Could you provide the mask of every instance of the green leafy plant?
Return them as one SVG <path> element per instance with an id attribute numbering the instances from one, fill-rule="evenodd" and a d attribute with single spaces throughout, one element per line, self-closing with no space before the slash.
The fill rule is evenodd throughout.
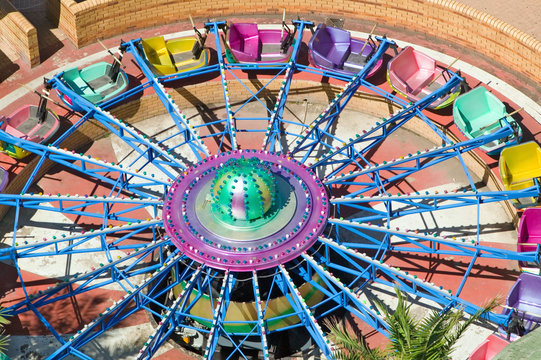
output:
<path id="1" fill-rule="evenodd" d="M 326 319 L 324 323 L 330 330 L 331 334 L 330 336 L 332 340 L 339 349 L 333 353 L 334 357 L 339 360 L 377 360 L 386 359 L 386 356 L 385 352 L 379 349 L 370 349 L 360 334 L 353 334 L 345 328 L 345 326 L 337 319 Z"/>
<path id="2" fill-rule="evenodd" d="M 412 304 L 408 304 L 402 292 L 396 289 L 398 303 L 395 311 L 391 313 L 388 308 L 381 303 L 377 303 L 377 307 L 385 317 L 389 328 L 389 335 L 390 345 L 385 349 L 370 349 L 359 335 L 349 333 L 341 323 L 328 321 L 326 325 L 329 327 L 332 339 L 338 347 L 338 351 L 334 354 L 337 359 L 346 360 L 374 360 L 389 359 L 412 360 L 438 360 L 449 359 L 456 343 L 470 325 L 485 313 L 494 310 L 498 305 L 500 299 L 493 299 L 475 314 L 463 321 L 464 313 L 463 309 L 453 309 L 443 313 L 434 311 L 422 319 L 415 319 L 410 312 Z"/>
<path id="3" fill-rule="evenodd" d="M 9 343 L 9 337 L 8 335 L 4 335 L 5 329 L 4 331 L 3 327 L 11 322 L 8 319 L 9 316 L 6 309 L 0 306 L 0 354 L 4 354 L 5 356 L 5 352 Z"/>

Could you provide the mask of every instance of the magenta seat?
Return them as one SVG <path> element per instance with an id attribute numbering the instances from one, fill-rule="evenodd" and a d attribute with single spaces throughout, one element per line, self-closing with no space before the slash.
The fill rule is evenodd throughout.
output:
<path id="1" fill-rule="evenodd" d="M 256 61 L 258 56 L 259 42 L 259 36 L 257 24 L 247 23 L 237 23 L 231 25 L 229 29 L 229 46 L 235 57 L 240 61 Z"/>
<path id="2" fill-rule="evenodd" d="M 289 47 L 285 53 L 281 53 L 281 44 L 287 35 L 287 32 L 276 29 L 267 29 L 259 30 L 257 24 L 253 23 L 235 23 L 230 25 L 228 35 L 228 41 L 231 52 L 238 62 L 284 62 L 288 60 L 292 51 L 292 47 Z"/>
<path id="3" fill-rule="evenodd" d="M 541 208 L 527 208 L 524 212 L 520 220 L 518 232 L 518 243 L 517 248 L 519 252 L 531 252 L 536 251 L 536 244 L 541 244 Z M 522 262 L 519 264 L 522 266 L 528 265 Z"/>

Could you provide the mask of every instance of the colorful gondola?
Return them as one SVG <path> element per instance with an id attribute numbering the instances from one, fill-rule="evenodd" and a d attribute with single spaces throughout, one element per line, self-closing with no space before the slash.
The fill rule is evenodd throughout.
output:
<path id="1" fill-rule="evenodd" d="M 94 104 L 106 101 L 120 94 L 126 90 L 129 82 L 126 73 L 121 69 L 118 61 L 111 64 L 104 62 L 99 62 L 83 68 L 79 70 L 77 67 L 71 68 L 63 72 L 61 79 L 70 89 L 83 98 Z M 63 102 L 75 111 L 81 110 L 67 95 L 59 94 Z"/>
<path id="2" fill-rule="evenodd" d="M 505 105 L 493 94 L 483 87 L 478 87 L 458 97 L 454 103 L 453 108 L 453 116 L 456 127 L 468 138 L 472 139 L 492 133 L 499 130 L 508 123 L 513 128 L 514 132 L 511 136 L 493 141 L 480 147 L 484 151 L 489 155 L 498 155 L 504 147 L 518 144 L 522 137 L 522 130 L 516 121 L 507 113 Z"/>
<path id="3" fill-rule="evenodd" d="M 537 328 L 541 322 L 541 294 L 539 290 L 541 287 L 541 276 L 528 273 L 522 273 L 508 293 L 505 307 L 502 313 L 505 315 L 511 314 L 507 329 L 500 328 L 499 333 L 505 333 L 508 339 L 515 340 L 519 337 L 524 335 Z"/>
<path id="4" fill-rule="evenodd" d="M 250 63 L 280 63 L 287 62 L 290 58 L 293 50 L 292 45 L 296 31 L 292 32 L 284 22 L 282 25 L 284 29 L 260 29 L 256 23 L 234 23 L 229 26 L 226 31 L 227 35 L 227 49 L 226 54 L 229 62 Z"/>
<path id="5" fill-rule="evenodd" d="M 445 74 L 449 71 L 437 66 L 435 60 L 410 46 L 407 46 L 388 63 L 387 79 L 391 87 L 410 101 L 415 102 L 429 95 L 447 83 Z M 452 104 L 456 97 L 460 94 L 461 88 L 458 84 L 448 93 L 437 99 L 428 106 L 432 109 L 440 109 Z"/>
<path id="6" fill-rule="evenodd" d="M 42 98 L 38 106 L 30 105 L 24 105 L 7 117 L 0 117 L 0 129 L 13 136 L 20 139 L 37 143 L 44 144 L 48 142 L 57 131 L 59 129 L 60 123 L 58 116 L 46 107 L 47 101 Z M 0 144 L 0 150 L 6 153 L 10 156 L 17 159 L 22 159 L 31 153 L 13 144 L 2 141 Z"/>
<path id="7" fill-rule="evenodd" d="M 525 189 L 534 186 L 537 178 L 541 178 L 541 147 L 535 142 L 533 141 L 505 148 L 501 153 L 499 161 L 499 167 L 500 177 L 506 190 L 516 190 Z M 512 201 L 516 208 L 521 208 L 535 205 L 538 201 L 538 197 L 530 197 L 516 199 Z"/>
<path id="8" fill-rule="evenodd" d="M 141 42 L 142 51 L 154 73 L 159 76 L 194 70 L 208 65 L 210 57 L 210 52 L 208 48 L 205 48 L 206 34 L 203 37 L 194 25 L 195 37 L 185 37 L 166 40 L 163 36 L 158 36 L 150 38 L 144 39 Z"/>
<path id="9" fill-rule="evenodd" d="M 317 28 L 309 42 L 310 58 L 310 62 L 315 66 L 326 70 L 330 70 L 347 75 L 352 75 L 361 71 L 365 65 L 375 53 L 377 49 L 377 45 L 370 35 L 366 41 L 352 38 L 350 32 L 345 30 L 320 24 Z M 374 75 L 381 67 L 383 60 L 380 58 L 368 74 L 367 77 Z"/>
<path id="10" fill-rule="evenodd" d="M 518 230 L 518 241 L 517 248 L 519 252 L 536 252 L 539 244 L 541 244 L 541 208 L 526 208 L 520 219 L 520 222 Z M 539 267 L 533 264 L 529 264 L 524 262 L 520 262 L 521 269 L 524 271 L 539 273 Z"/>

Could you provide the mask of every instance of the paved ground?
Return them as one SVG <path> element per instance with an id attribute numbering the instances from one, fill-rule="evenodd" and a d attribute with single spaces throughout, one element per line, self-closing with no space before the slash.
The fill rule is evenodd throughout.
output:
<path id="1" fill-rule="evenodd" d="M 79 295 L 74 303 L 58 302 L 49 308 L 40 310 L 57 329 L 64 333 L 72 333 L 91 320 L 121 294 L 117 286 L 109 286 L 88 293 Z M 129 359 L 136 353 L 152 329 L 145 314 L 138 313 L 126 320 L 113 331 L 84 347 L 85 354 L 98 359 Z M 409 228 L 432 233 L 436 231 L 443 235 L 473 238 L 471 230 L 475 227 L 476 207 L 458 213 L 450 211 L 405 216 L 392 222 L 393 227 Z M 57 346 L 56 341 L 31 313 L 18 315 L 10 332 L 14 337 L 7 353 L 15 360 L 47 355 Z M 468 259 L 448 257 L 441 260 L 420 256 L 401 258 L 390 258 L 388 263 L 448 289 L 456 289 L 461 278 L 458 274 L 467 266 Z M 483 304 L 488 296 L 505 295 L 514 281 L 514 273 L 508 273 L 505 278 L 498 276 L 498 266 L 511 270 L 517 265 L 506 261 L 479 261 L 468 281 L 462 296 L 467 300 L 477 304 Z M 422 190 L 435 191 L 450 190 L 467 186 L 468 181 L 458 160 L 451 160 L 410 176 L 396 188 L 390 189 L 391 193 Z M 516 234 L 500 204 L 495 203 L 482 207 L 483 243 L 492 246 L 510 248 L 516 239 Z M 72 231 L 76 226 L 70 226 L 75 219 L 46 211 L 37 211 L 22 215 L 26 224 L 18 230 L 18 234 L 31 241 L 44 235 L 44 231 L 50 236 Z M 380 163 L 406 153 L 430 147 L 434 144 L 406 130 L 399 130 L 385 141 L 373 156 L 373 160 Z M 95 184 L 85 181 L 72 172 L 60 170 L 40 180 L 36 189 L 54 193 L 100 193 Z M 19 262 L 27 282 L 29 277 L 46 282 L 50 279 L 62 276 L 66 268 L 66 257 L 55 257 Z M 94 143 L 86 154 L 102 159 L 119 163 L 130 163 L 133 159 L 130 148 L 114 136 L 110 136 Z M 380 119 L 346 109 L 338 121 L 335 134 L 341 138 L 371 127 Z M 494 327 L 475 326 L 460 340 L 454 359 L 463 359 L 485 338 L 494 331 Z M 173 128 L 174 124 L 169 116 L 161 116 L 138 123 L 136 128 L 158 139 L 168 136 L 166 129 Z M 70 261 L 71 272 L 82 271 L 103 260 L 102 253 L 80 256 L 73 256 Z M 392 291 L 380 286 L 371 286 L 365 293 L 367 302 L 377 298 L 393 307 L 395 300 Z M 384 337 L 370 329 L 367 325 L 351 317 L 351 325 L 362 330 L 371 346 L 383 346 L 386 342 Z M 4 300 L 8 306 L 21 295 L 17 285 L 12 285 L 18 276 L 3 267 L 4 280 L 10 275 L 6 287 L 13 291 Z M 422 316 L 438 306 L 430 301 L 411 299 L 416 305 L 412 309 L 417 316 Z M 304 105 L 292 103 L 287 106 L 285 116 L 297 116 L 305 111 Z M 167 347 L 160 360 L 182 359 L 180 351 Z M 314 119 L 325 106 L 311 103 L 307 111 L 307 119 Z M 0 225 L 0 231 L 5 239 L 11 239 L 9 215 Z M 202 120 L 195 109 L 183 109 L 185 113 L 194 124 Z M 259 144 L 262 139 L 244 138 L 243 147 Z M 261 108 L 250 103 L 247 110 L 257 115 Z M 483 294 L 478 292 L 478 288 L 484 288 Z M 497 281 L 491 280 L 496 275 Z"/>
<path id="2" fill-rule="evenodd" d="M 533 36 L 537 39 L 541 39 L 541 1 L 537 0 L 516 0 L 512 1 L 494 0 L 458 0 L 458 1 L 477 9 L 488 13 L 504 21 Z"/>
<path id="3" fill-rule="evenodd" d="M 19 87 L 18 82 L 26 83 L 38 78 L 50 71 L 57 72 L 60 66 L 65 66 L 73 60 L 79 59 L 96 53 L 102 49 L 97 45 L 92 45 L 82 50 L 78 50 L 68 43 L 56 29 L 51 29 L 44 18 L 38 13 L 32 14 L 32 21 L 41 28 L 50 29 L 41 35 L 42 53 L 48 61 L 31 72 L 23 69 L 14 75 L 12 80 L 0 84 L 0 97 L 9 94 L 14 90 Z M 541 31 L 538 18 L 540 6 L 540 0 L 518 0 L 514 2 L 509 2 L 485 0 L 462 0 L 462 2 L 499 17 L 522 30 L 533 35 L 537 38 L 541 39 Z M 414 261 L 405 261 L 401 259 L 396 259 L 394 264 L 417 274 L 437 283 L 445 282 L 450 287 L 456 279 L 452 279 L 453 272 L 465 266 L 460 259 L 444 259 L 442 266 L 447 267 L 446 271 L 437 271 L 432 259 L 423 259 L 419 258 Z M 471 297 L 474 302 L 479 303 L 479 293 L 474 290 L 478 288 L 489 289 L 491 293 L 501 292 L 506 293 L 513 279 L 508 279 L 504 284 L 487 281 L 491 277 L 500 274 L 502 270 L 488 267 L 492 264 L 488 263 L 475 269 L 475 275 L 468 288 L 473 289 L 464 293 L 464 297 Z M 448 229 L 453 230 L 456 219 L 433 218 L 421 219 L 415 219 L 416 225 L 428 228 Z M 473 346 L 489 334 L 493 330 L 476 328 L 466 338 L 469 343 L 459 349 L 459 358 L 463 358 Z M 537 140 L 541 141 L 541 131 L 534 126 L 535 120 L 530 117 L 526 116 L 520 121 L 532 131 L 528 136 Z M 507 243 L 515 238 L 513 231 L 508 228 L 504 233 L 494 232 L 490 240 L 499 243 Z M 21 350 L 21 346 L 30 345 L 25 347 L 29 351 L 36 351 L 37 344 L 29 344 L 27 336 L 16 336 L 12 346 L 17 346 Z M 447 174 L 431 185 L 437 187 L 455 185 L 461 185 L 461 180 L 443 181 L 450 178 Z M 485 220 L 494 228 L 500 227 L 506 221 L 498 221 L 502 217 L 499 212 L 494 212 L 494 216 Z M 98 352 L 103 359 L 114 358 L 121 358 L 118 352 L 123 351 L 123 347 L 117 347 L 111 346 L 117 353 L 107 352 L 108 357 Z M 449 122 L 449 114 L 433 114 L 438 122 L 451 126 Z M 166 33 L 171 31 L 171 26 L 153 30 L 147 30 L 143 32 L 147 36 L 154 32 Z M 141 326 L 137 332 L 144 333 L 149 331 L 141 322 L 145 320 L 140 318 L 134 326 Z M 162 360 L 177 358 L 178 354 L 173 351 L 158 358 Z M 111 143 L 95 145 L 99 148 L 89 149 L 94 156 L 96 151 L 106 149 Z M 40 337 L 37 341 L 41 341 L 45 349 L 51 337 Z M 376 344 L 381 343 L 381 337 L 373 335 L 370 344 Z M 383 156 L 393 156 L 392 146 L 385 155 L 383 149 L 379 154 Z M 117 39 L 112 39 L 107 42 L 108 46 L 118 45 Z M 100 344 L 95 351 L 107 351 L 108 347 Z M 414 186 L 423 186 L 421 178 Z M 145 336 L 132 340 L 135 344 Z M 517 108 L 510 100 L 510 107 Z M 8 108 L 17 106 L 17 101 Z M 438 273 L 447 274 L 440 278 Z M 112 294 L 113 289 L 109 289 L 108 295 Z M 92 316 L 87 310 L 84 315 Z M 495 161 L 485 157 L 485 161 Z M 87 61 L 94 62 L 97 58 L 92 59 Z M 103 302 L 111 301 L 108 297 Z M 40 85 L 36 82 L 33 87 Z M 472 78 L 472 85 L 476 84 Z M 464 224 L 460 220 L 457 224 Z M 134 329 L 125 329 L 129 332 Z M 68 218 L 61 221 L 69 221 Z"/>

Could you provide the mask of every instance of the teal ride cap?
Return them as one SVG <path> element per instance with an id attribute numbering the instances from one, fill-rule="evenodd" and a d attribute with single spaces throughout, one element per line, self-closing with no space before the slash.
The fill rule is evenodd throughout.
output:
<path id="1" fill-rule="evenodd" d="M 216 171 L 216 175 L 211 186 L 212 205 L 214 211 L 220 213 L 232 220 L 254 220 L 263 217 L 275 203 L 276 199 L 276 179 L 270 169 L 269 164 L 254 157 L 246 159 L 242 157 L 237 159 L 231 159 L 226 162 Z"/>

